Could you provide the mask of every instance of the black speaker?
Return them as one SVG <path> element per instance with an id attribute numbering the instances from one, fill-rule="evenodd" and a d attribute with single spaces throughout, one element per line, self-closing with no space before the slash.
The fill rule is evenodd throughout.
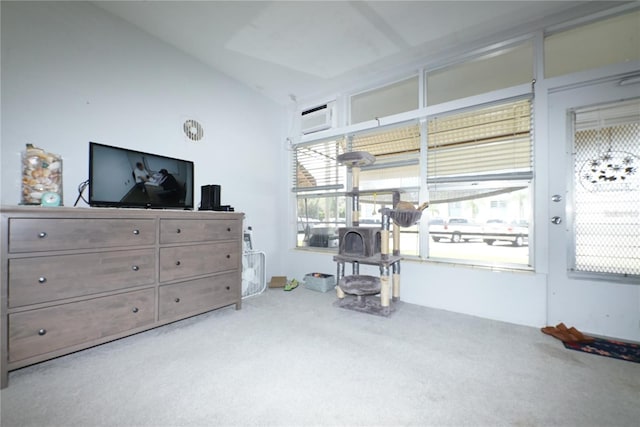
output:
<path id="1" fill-rule="evenodd" d="M 201 187 L 201 201 L 200 210 L 214 210 L 221 205 L 221 185 L 206 185 Z"/>

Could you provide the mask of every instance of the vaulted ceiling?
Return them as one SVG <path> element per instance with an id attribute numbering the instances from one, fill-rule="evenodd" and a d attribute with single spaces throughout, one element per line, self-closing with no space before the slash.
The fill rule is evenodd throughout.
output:
<path id="1" fill-rule="evenodd" d="M 220 71 L 259 91 L 282 105 L 323 97 L 342 90 L 403 73 L 421 66 L 439 63 L 457 53 L 531 31 L 596 12 L 625 2 L 596 1 L 275 1 L 96 1 L 95 4 Z"/>

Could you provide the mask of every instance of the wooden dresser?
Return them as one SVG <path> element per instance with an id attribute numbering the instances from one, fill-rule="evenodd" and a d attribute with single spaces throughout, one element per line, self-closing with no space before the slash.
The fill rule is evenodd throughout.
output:
<path id="1" fill-rule="evenodd" d="M 240 310 L 241 300 L 242 213 L 180 211 L 19 206 L 1 208 L 1 338 L 1 386 L 7 387 L 8 371 L 100 344 L 231 304 Z"/>

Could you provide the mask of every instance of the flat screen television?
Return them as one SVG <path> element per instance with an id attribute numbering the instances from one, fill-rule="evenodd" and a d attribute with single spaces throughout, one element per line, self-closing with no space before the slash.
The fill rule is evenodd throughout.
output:
<path id="1" fill-rule="evenodd" d="M 93 207 L 112 207 L 174 209 L 194 209 L 194 162 L 129 149 L 90 142 L 89 153 L 89 205 Z"/>

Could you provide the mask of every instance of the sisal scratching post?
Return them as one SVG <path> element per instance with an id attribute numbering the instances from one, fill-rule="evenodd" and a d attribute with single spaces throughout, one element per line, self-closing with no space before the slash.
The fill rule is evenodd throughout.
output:
<path id="1" fill-rule="evenodd" d="M 393 301 L 398 301 L 400 297 L 400 274 L 395 272 L 392 276 L 392 281 L 393 285 L 392 296 Z"/>
<path id="2" fill-rule="evenodd" d="M 337 296 L 340 300 L 345 298 L 345 294 L 343 290 L 341 288 L 339 284 L 341 279 L 344 277 L 344 272 L 345 266 L 343 262 L 338 262 L 337 265 L 337 283 L 336 290 Z"/>
<path id="3" fill-rule="evenodd" d="M 393 255 L 395 256 L 399 256 L 400 254 L 400 226 L 394 222 L 393 225 Z"/>
<path id="4" fill-rule="evenodd" d="M 352 184 L 353 182 L 352 190 L 353 194 L 352 199 L 353 203 L 352 218 L 352 222 L 354 226 L 359 226 L 359 215 L 360 211 L 359 206 L 359 188 L 360 170 L 360 166 L 352 166 Z"/>
<path id="5" fill-rule="evenodd" d="M 352 187 L 354 191 L 358 191 L 359 189 L 360 166 L 352 166 Z"/>
<path id="6" fill-rule="evenodd" d="M 380 234 L 381 236 L 381 259 L 385 260 L 389 258 L 389 249 L 390 227 L 390 218 L 388 209 L 382 209 L 381 228 Z"/>
<path id="7" fill-rule="evenodd" d="M 393 301 L 399 301 L 400 297 L 400 261 L 394 263 L 392 267 L 392 274 L 393 272 L 392 279 L 393 284 L 392 297 Z"/>
<path id="8" fill-rule="evenodd" d="M 384 229 L 380 231 L 381 239 L 381 257 L 384 259 L 388 258 L 389 252 L 389 240 L 390 234 L 389 230 Z"/>
<path id="9" fill-rule="evenodd" d="M 388 266 L 382 265 L 380 269 L 381 275 L 381 282 L 380 303 L 383 308 L 389 307 L 390 303 L 391 292 L 389 280 L 389 271 Z M 387 213 L 383 213 L 381 236 L 381 259 L 388 259 L 389 255 L 389 239 L 390 235 L 389 226 L 390 219 Z"/>
<path id="10" fill-rule="evenodd" d="M 380 276 L 381 284 L 381 289 L 380 294 L 381 298 L 381 302 L 380 302 L 382 307 L 389 307 L 390 303 L 390 291 L 389 276 L 388 274 L 384 274 Z"/>

